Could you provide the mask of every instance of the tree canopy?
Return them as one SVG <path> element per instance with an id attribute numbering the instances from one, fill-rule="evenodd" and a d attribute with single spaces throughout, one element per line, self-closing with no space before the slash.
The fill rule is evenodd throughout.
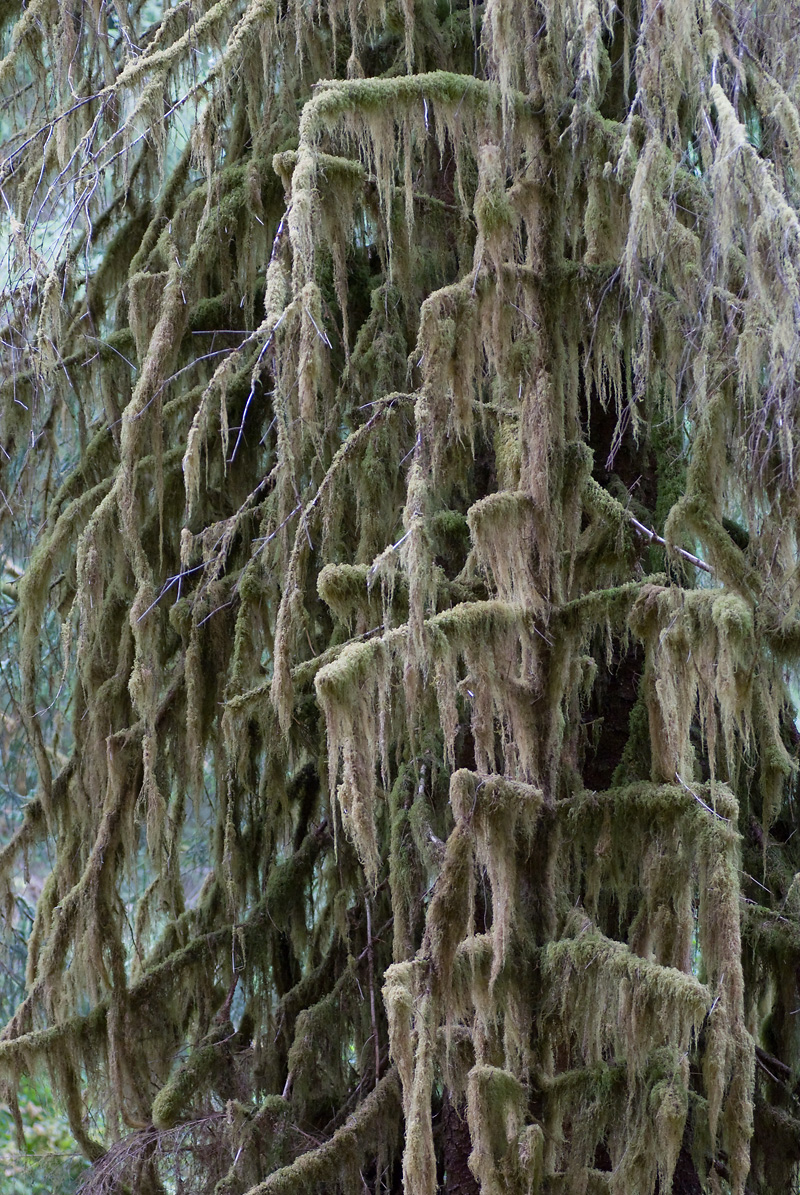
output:
<path id="1" fill-rule="evenodd" d="M 299 1191 L 505 1194 L 793 1191 L 800 1161 L 800 816 L 796 793 L 800 419 L 800 4 L 775 0 L 215 0 L 32 0 L 0 8 L 5 276 L 0 410 L 4 765 L 23 748 L 35 765 L 26 803 L 0 853 L 6 909 L 29 858 L 50 860 L 27 950 L 26 989 L 0 1040 L 0 1075 L 13 1110 L 21 1076 L 46 1070 L 90 1166 L 82 1191 L 259 1195 Z"/>

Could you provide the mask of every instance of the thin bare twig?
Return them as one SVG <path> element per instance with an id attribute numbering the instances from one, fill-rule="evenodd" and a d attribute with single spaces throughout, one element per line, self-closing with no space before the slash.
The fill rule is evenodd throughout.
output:
<path id="1" fill-rule="evenodd" d="M 365 891 L 365 900 L 367 935 L 367 954 L 370 1009 L 375 1060 L 375 1084 L 377 1085 L 380 1075 L 380 1046 L 376 1013 L 375 992 L 375 977 L 374 954 L 372 932 L 371 903 L 369 893 Z"/>
<path id="2" fill-rule="evenodd" d="M 668 545 L 665 539 L 636 519 L 630 512 L 626 511 L 626 516 L 633 527 L 642 537 L 647 539 L 651 542 L 656 543 L 668 550 L 673 552 L 685 559 L 706 573 L 713 574 L 713 570 L 707 563 L 688 551 L 673 545 Z"/>

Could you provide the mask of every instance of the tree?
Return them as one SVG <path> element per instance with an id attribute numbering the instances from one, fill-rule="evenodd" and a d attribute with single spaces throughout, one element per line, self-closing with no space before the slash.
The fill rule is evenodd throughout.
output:
<path id="1" fill-rule="evenodd" d="M 91 1167 L 83 1191 L 235 1195 L 310 1190 L 446 1192 L 788 1192 L 799 1180 L 800 847 L 794 698 L 800 637 L 797 602 L 800 125 L 796 3 L 701 0 L 503 0 L 331 5 L 239 0 L 83 4 L 36 0 L 3 6 L 3 187 L 8 255 L 2 370 L 6 764 L 23 733 L 38 778 L 0 860 L 5 890 L 31 854 L 51 859 L 28 946 L 26 992 L 0 1040 L 0 1065 L 13 1111 L 20 1076 L 46 1069 Z"/>

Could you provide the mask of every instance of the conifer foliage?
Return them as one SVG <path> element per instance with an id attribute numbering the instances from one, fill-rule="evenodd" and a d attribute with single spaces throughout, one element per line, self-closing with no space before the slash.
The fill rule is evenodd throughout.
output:
<path id="1" fill-rule="evenodd" d="M 0 368 L 6 734 L 24 733 L 38 782 L 0 864 L 5 893 L 36 852 L 51 859 L 28 948 L 26 994 L 0 1038 L 0 1075 L 10 1101 L 23 1075 L 46 1070 L 87 1158 L 86 1195 L 264 1195 L 299 1191 L 505 1194 L 794 1191 L 800 1162 L 800 814 L 796 797 L 800 394 L 800 4 L 791 0 L 177 0 L 14 0 L 2 6 L 2 201 L 7 264 Z"/>

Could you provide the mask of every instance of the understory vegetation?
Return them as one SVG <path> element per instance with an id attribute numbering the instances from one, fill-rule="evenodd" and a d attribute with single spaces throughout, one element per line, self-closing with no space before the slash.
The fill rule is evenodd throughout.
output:
<path id="1" fill-rule="evenodd" d="M 0 7 L 0 238 L 5 256 L 0 367 L 2 889 L 13 1002 L 0 1042 L 0 1089 L 23 1149 L 32 1091 L 51 1090 L 88 1167 L 78 1175 L 82 1195 L 284 1195 L 288 1192 L 525 1195 L 789 1193 L 800 1183 L 800 812 L 797 793 L 800 467 L 800 4 L 795 0 L 133 0 L 15 0 Z M 18 920 L 23 888 L 36 908 L 29 929 Z"/>

